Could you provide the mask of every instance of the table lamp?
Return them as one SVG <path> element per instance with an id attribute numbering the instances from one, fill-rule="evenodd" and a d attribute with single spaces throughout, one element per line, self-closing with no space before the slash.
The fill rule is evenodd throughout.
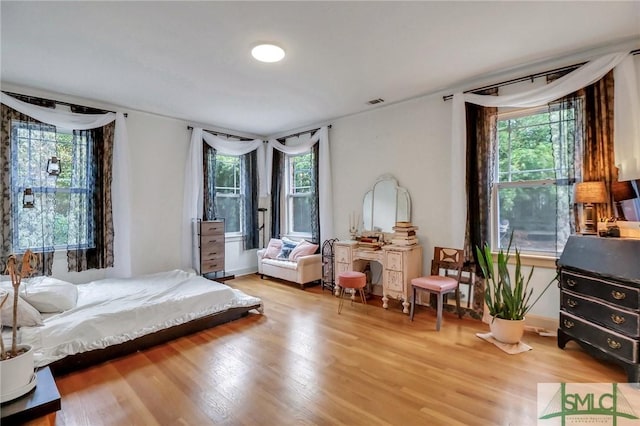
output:
<path id="1" fill-rule="evenodd" d="M 618 219 L 621 220 L 626 220 L 625 214 L 621 203 L 622 201 L 637 198 L 636 192 L 631 182 L 632 181 L 625 181 L 619 182 L 615 181 L 617 182 L 612 182 L 611 188 L 612 196 L 614 201 Z"/>
<path id="2" fill-rule="evenodd" d="M 584 204 L 584 228 L 581 234 L 596 234 L 596 222 L 594 216 L 593 204 L 598 203 L 607 203 L 607 193 L 604 182 L 600 181 L 590 181 L 584 182 L 576 183 L 574 188 L 575 192 L 574 198 L 575 202 Z"/>

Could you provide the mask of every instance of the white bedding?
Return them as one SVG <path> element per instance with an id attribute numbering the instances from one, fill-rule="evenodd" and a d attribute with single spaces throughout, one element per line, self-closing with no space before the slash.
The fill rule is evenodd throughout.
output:
<path id="1" fill-rule="evenodd" d="M 189 272 L 176 270 L 129 279 L 106 279 L 78 285 L 78 299 L 76 307 L 65 312 L 44 317 L 44 326 L 19 328 L 20 343 L 31 345 L 35 348 L 34 358 L 36 367 L 41 367 L 69 355 L 102 348 L 127 341 L 204 316 L 237 307 L 258 305 L 262 308 L 261 300 L 217 282 L 209 280 Z"/>

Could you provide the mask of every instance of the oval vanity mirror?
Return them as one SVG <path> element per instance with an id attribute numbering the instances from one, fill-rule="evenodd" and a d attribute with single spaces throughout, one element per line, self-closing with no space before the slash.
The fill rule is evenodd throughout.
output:
<path id="1" fill-rule="evenodd" d="M 396 179 L 392 176 L 387 174 L 379 177 L 372 189 L 365 194 L 363 202 L 363 230 L 367 231 L 382 232 L 392 232 L 396 222 L 402 221 L 411 222 L 411 210 L 410 197 L 408 192 L 405 188 L 399 187 Z"/>

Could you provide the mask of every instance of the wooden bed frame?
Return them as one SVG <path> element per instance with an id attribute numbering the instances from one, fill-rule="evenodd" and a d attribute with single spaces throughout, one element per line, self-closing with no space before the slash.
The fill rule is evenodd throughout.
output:
<path id="1" fill-rule="evenodd" d="M 209 315 L 181 324 L 149 334 L 140 337 L 132 340 L 104 348 L 67 356 L 48 365 L 55 376 L 61 375 L 107 361 L 115 358 L 133 353 L 180 337 L 200 331 L 247 316 L 250 310 L 256 309 L 262 313 L 262 304 L 257 304 L 251 306 L 231 308 L 225 311 Z"/>

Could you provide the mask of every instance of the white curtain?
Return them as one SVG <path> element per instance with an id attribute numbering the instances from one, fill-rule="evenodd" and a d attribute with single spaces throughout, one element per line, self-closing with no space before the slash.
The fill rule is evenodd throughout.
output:
<path id="1" fill-rule="evenodd" d="M 86 114 L 71 113 L 73 112 L 40 107 L 21 101 L 4 93 L 0 93 L 0 99 L 1 103 L 44 123 L 64 128 L 76 130 L 87 130 L 101 127 L 114 121 L 116 121 L 114 139 L 112 195 L 113 201 L 112 209 L 114 224 L 114 268 L 107 268 L 107 275 L 111 277 L 131 277 L 130 222 L 129 165 L 129 150 L 124 113 Z"/>
<path id="2" fill-rule="evenodd" d="M 287 154 L 293 155 L 307 153 L 315 143 L 320 143 L 319 150 L 319 185 L 320 191 L 319 198 L 321 241 L 333 237 L 333 219 L 332 196 L 328 126 L 323 126 L 306 143 L 296 146 L 287 146 L 280 143 L 276 140 L 269 140 L 266 150 L 262 140 L 244 141 L 231 141 L 217 137 L 198 128 L 193 128 L 191 137 L 190 146 L 185 172 L 185 182 L 183 204 L 182 261 L 183 268 L 191 268 L 197 263 L 194 234 L 194 220 L 202 217 L 203 205 L 203 140 L 222 154 L 231 155 L 242 155 L 257 149 L 259 184 L 259 194 L 261 198 L 270 195 L 273 149 L 277 149 Z"/>
<path id="3" fill-rule="evenodd" d="M 202 218 L 204 185 L 203 178 L 203 143 L 205 142 L 216 150 L 219 154 L 239 156 L 257 150 L 259 184 L 260 188 L 259 192 L 260 196 L 266 196 L 265 161 L 265 150 L 263 141 L 258 139 L 250 141 L 227 140 L 206 132 L 201 128 L 193 128 L 192 132 L 189 152 L 185 169 L 185 179 L 183 201 L 182 248 L 182 269 L 189 269 L 199 262 L 195 257 L 198 252 L 195 248 L 194 230 L 195 220 Z"/>
<path id="4" fill-rule="evenodd" d="M 326 239 L 333 238 L 333 217 L 332 194 L 332 180 L 330 164 L 330 155 L 328 131 L 328 126 L 322 126 L 307 142 L 293 146 L 289 146 L 282 144 L 273 138 L 269 140 L 266 157 L 266 175 L 271 177 L 272 165 L 273 149 L 276 149 L 288 155 L 296 155 L 303 154 L 310 151 L 313 145 L 319 142 L 319 192 L 320 230 L 320 241 L 325 241 Z M 268 179 L 267 186 L 267 193 L 271 194 L 271 179 Z"/>
<path id="5" fill-rule="evenodd" d="M 466 178 L 466 117 L 465 102 L 492 107 L 519 107 L 523 108 L 541 106 L 576 91 L 597 81 L 607 74 L 610 70 L 624 62 L 626 73 L 631 72 L 627 69 L 634 66 L 632 56 L 628 53 L 621 52 L 606 55 L 591 61 L 570 73 L 545 86 L 514 94 L 497 96 L 466 93 L 457 93 L 453 95 L 452 110 L 452 170 L 462 171 L 457 175 L 459 179 L 453 181 L 452 202 L 451 211 L 455 213 L 452 222 L 452 243 L 460 247 L 464 245 L 464 239 L 466 219 L 466 190 L 465 186 Z M 621 114 L 620 121 L 625 123 L 629 120 L 636 119 L 636 125 L 640 114 L 638 110 L 622 114 L 616 109 L 616 117 Z M 627 91 L 627 94 L 621 94 L 620 97 L 628 97 L 633 95 L 624 81 L 620 82 L 616 81 L 616 97 L 620 91 Z M 636 139 L 632 143 L 637 146 L 640 141 Z M 614 144 L 618 144 L 618 135 L 616 135 Z M 620 163 L 622 159 L 616 158 L 616 163 Z M 635 81 L 635 71 L 632 79 Z M 633 161 L 638 162 L 639 157 Z M 636 96 L 636 108 L 638 103 Z"/>
<path id="6" fill-rule="evenodd" d="M 614 149 L 615 163 L 619 170 L 619 181 L 640 179 L 640 85 L 637 81 L 637 75 L 633 57 L 630 55 L 619 65 L 614 68 Z"/>

